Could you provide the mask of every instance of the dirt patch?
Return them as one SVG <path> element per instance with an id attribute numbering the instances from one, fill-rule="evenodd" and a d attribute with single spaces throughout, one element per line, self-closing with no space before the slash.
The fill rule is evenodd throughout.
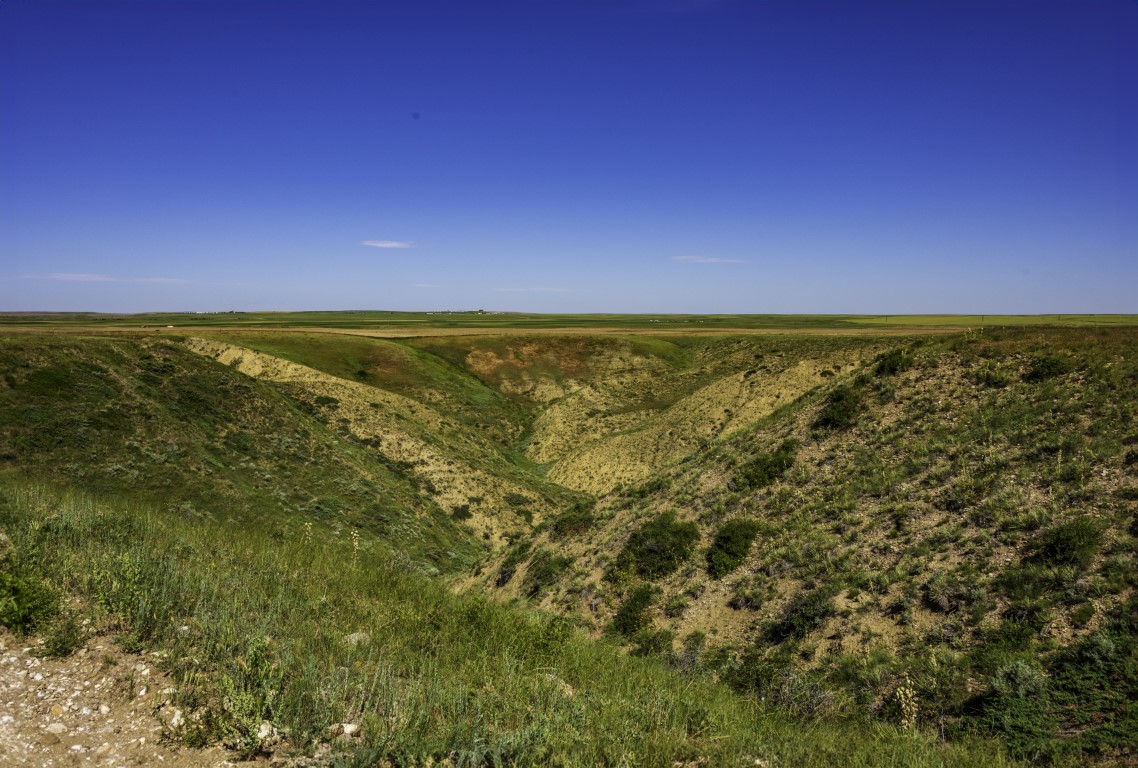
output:
<path id="1" fill-rule="evenodd" d="M 155 657 L 123 653 L 108 636 L 96 636 L 68 658 L 43 658 L 36 654 L 41 645 L 33 638 L 19 640 L 5 630 L 0 632 L 0 764 L 10 767 L 95 766 L 233 766 L 233 757 L 217 746 L 206 749 L 179 748 L 168 742 L 170 721 L 186 716 L 169 702 L 174 692 L 173 682 L 155 667 Z"/>

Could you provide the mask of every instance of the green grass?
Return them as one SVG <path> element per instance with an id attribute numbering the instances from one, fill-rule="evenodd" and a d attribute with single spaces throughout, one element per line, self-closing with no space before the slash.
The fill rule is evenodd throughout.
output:
<path id="1" fill-rule="evenodd" d="M 672 766 L 676 760 L 728 766 L 753 765 L 756 758 L 780 765 L 1006 765 L 991 743 L 938 744 L 934 737 L 886 728 L 791 722 L 700 676 L 682 676 L 657 660 L 626 657 L 613 647 L 589 641 L 562 619 L 496 604 L 477 594 L 456 595 L 393 559 L 354 552 L 349 541 L 272 540 L 255 529 L 215 522 L 195 523 L 150 507 L 101 501 L 40 486 L 10 485 L 0 494 L 0 522 L 11 532 L 17 551 L 60 591 L 84 596 L 102 627 L 115 627 L 137 648 L 162 650 L 178 687 L 177 704 L 197 716 L 187 737 L 196 744 L 219 737 L 245 755 L 257 753 L 256 729 L 264 718 L 286 731 L 295 744 L 310 750 L 336 722 L 361 723 L 363 735 L 344 756 L 345 764 L 366 765 L 385 757 L 405 765 L 447 758 L 462 765 L 618 765 Z M 346 634 L 363 631 L 369 638 L 361 644 L 344 643 Z"/>

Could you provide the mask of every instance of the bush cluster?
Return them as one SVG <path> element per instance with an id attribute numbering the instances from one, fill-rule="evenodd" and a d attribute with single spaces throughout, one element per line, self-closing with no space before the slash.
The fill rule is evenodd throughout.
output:
<path id="1" fill-rule="evenodd" d="M 659 578 L 674 573 L 689 556 L 698 536 L 698 528 L 695 523 L 677 521 L 673 512 L 669 511 L 661 514 L 634 531 L 615 562 L 619 571 L 631 567 L 639 576 L 649 579 Z"/>
<path id="2" fill-rule="evenodd" d="M 591 506 L 584 503 L 578 503 L 573 507 L 554 518 L 550 525 L 550 536 L 554 541 L 570 536 L 580 536 L 589 530 L 595 521 Z"/>
<path id="3" fill-rule="evenodd" d="M 783 477 L 793 465 L 798 445 L 794 439 L 788 438 L 782 442 L 773 453 L 760 453 L 740 469 L 738 476 L 739 483 L 743 488 L 759 489 L 770 485 Z"/>
<path id="4" fill-rule="evenodd" d="M 616 613 L 610 626 L 612 632 L 627 637 L 635 635 L 649 623 L 648 610 L 658 596 L 660 591 L 656 586 L 649 584 L 641 584 L 631 590 Z"/>
<path id="5" fill-rule="evenodd" d="M 750 551 L 753 542 L 760 530 L 759 524 L 754 520 L 738 519 L 729 521 L 721 527 L 707 553 L 708 575 L 714 579 L 718 579 L 732 572 L 744 562 Z"/>
<path id="6" fill-rule="evenodd" d="M 836 388 L 830 393 L 822 409 L 813 423 L 814 428 L 841 430 L 849 428 L 855 423 L 856 418 L 862 407 L 862 397 L 860 389 L 849 385 L 845 385 Z"/>

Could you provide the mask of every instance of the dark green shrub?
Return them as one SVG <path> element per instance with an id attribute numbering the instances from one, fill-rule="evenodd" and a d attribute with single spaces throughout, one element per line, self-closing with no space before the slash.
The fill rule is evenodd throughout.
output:
<path id="1" fill-rule="evenodd" d="M 335 397 L 320 395 L 315 398 L 315 404 L 319 406 L 331 407 L 339 405 L 339 400 Z"/>
<path id="2" fill-rule="evenodd" d="M 772 640 L 777 642 L 791 638 L 802 638 L 823 624 L 834 612 L 833 590 L 829 588 L 821 588 L 808 592 L 801 592 L 786 605 L 778 621 L 770 627 L 768 634 Z"/>
<path id="3" fill-rule="evenodd" d="M 469 520 L 473 515 L 470 509 L 470 504 L 461 504 L 456 506 L 452 509 L 451 516 L 457 521 Z"/>
<path id="4" fill-rule="evenodd" d="M 33 576 L 21 575 L 12 570 L 0 571 L 0 623 L 18 635 L 23 635 L 39 627 L 58 613 L 58 597 L 46 582 Z"/>
<path id="5" fill-rule="evenodd" d="M 1052 354 L 1041 354 L 1033 358 L 1027 371 L 1024 375 L 1024 380 L 1035 383 L 1071 372 L 1074 366 L 1068 358 Z"/>
<path id="6" fill-rule="evenodd" d="M 905 370 L 911 366 L 911 358 L 901 349 L 894 349 L 879 355 L 876 359 L 876 364 L 874 370 L 875 375 L 879 377 L 890 376 Z"/>
<path id="7" fill-rule="evenodd" d="M 1035 559 L 1050 565 L 1065 565 L 1083 567 L 1088 566 L 1101 545 L 1105 527 L 1103 523 L 1089 516 L 1081 516 L 1043 532 L 1038 544 Z"/>
<path id="8" fill-rule="evenodd" d="M 554 583 L 557 579 L 572 563 L 572 558 L 556 555 L 548 549 L 540 549 L 531 560 L 524 581 L 524 591 L 527 596 L 532 598 Z"/>
<path id="9" fill-rule="evenodd" d="M 1036 755 L 1040 747 L 1049 741 L 1055 727 L 1055 719 L 1050 711 L 1047 680 L 1039 669 L 1020 659 L 1000 667 L 990 681 L 991 690 L 984 699 L 979 721 L 984 730 L 1003 739 L 1013 756 L 1023 759 Z"/>
<path id="10" fill-rule="evenodd" d="M 514 492 L 510 492 L 504 495 L 505 502 L 511 506 L 516 507 L 523 507 L 531 503 L 532 500 L 528 497 L 522 494 Z"/>
<path id="11" fill-rule="evenodd" d="M 707 553 L 708 575 L 714 579 L 718 579 L 732 572 L 742 564 L 748 555 L 754 540 L 761 528 L 756 521 L 740 519 L 729 521 L 724 524 L 717 533 L 713 542 Z"/>
<path id="12" fill-rule="evenodd" d="M 562 513 L 553 519 L 550 525 L 550 536 L 554 541 L 570 536 L 578 536 L 583 534 L 591 528 L 595 520 L 591 507 L 583 503 L 579 503 L 572 508 Z"/>
<path id="13" fill-rule="evenodd" d="M 773 453 L 760 453 L 741 468 L 738 474 L 739 483 L 742 487 L 756 489 L 765 487 L 770 485 L 782 477 L 793 465 L 798 444 L 794 439 L 788 438 L 781 443 Z"/>
<path id="14" fill-rule="evenodd" d="M 65 657 L 69 656 L 82 646 L 85 640 L 85 632 L 74 614 L 69 613 L 52 624 L 46 635 L 42 651 L 43 655 L 51 657 Z"/>
<path id="15" fill-rule="evenodd" d="M 622 570 L 631 567 L 643 578 L 654 579 L 673 573 L 690 554 L 698 535 L 698 527 L 694 522 L 678 522 L 671 511 L 662 514 L 640 527 L 632 534 L 616 561 L 617 568 Z"/>
<path id="16" fill-rule="evenodd" d="M 816 428 L 841 430 L 848 428 L 854 424 L 862 406 L 862 398 L 860 389 L 847 385 L 833 389 L 812 425 Z"/>
<path id="17" fill-rule="evenodd" d="M 660 589 L 650 584 L 642 584 L 631 590 L 616 613 L 610 626 L 612 632 L 627 637 L 633 636 L 649 623 L 648 610 L 659 594 Z"/>

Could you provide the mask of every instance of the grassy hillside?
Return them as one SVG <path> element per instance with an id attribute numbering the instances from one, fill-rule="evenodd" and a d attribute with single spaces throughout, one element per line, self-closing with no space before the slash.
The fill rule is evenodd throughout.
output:
<path id="1" fill-rule="evenodd" d="M 942 745 L 932 736 L 883 726 L 867 731 L 838 723 L 803 726 L 736 695 L 701 674 L 681 674 L 655 659 L 629 658 L 610 645 L 591 642 L 564 620 L 500 605 L 477 594 L 456 595 L 410 568 L 403 559 L 357 551 L 347 542 L 310 540 L 302 530 L 283 540 L 265 536 L 256 528 L 209 521 L 200 524 L 149 505 L 110 503 L 38 486 L 8 483 L 0 489 L 0 523 L 15 543 L 15 557 L 5 559 L 3 587 L 23 605 L 45 602 L 45 590 L 65 590 L 86 600 L 84 612 L 100 630 L 118 629 L 130 647 L 155 651 L 178 683 L 174 702 L 187 716 L 169 735 L 193 745 L 220 740 L 248 758 L 262 750 L 267 720 L 298 750 L 310 752 L 331 741 L 339 765 L 471 765 L 656 766 L 1007 765 L 992 743 Z M 49 632 L 49 649 L 82 642 L 63 616 Z M 333 737 L 346 723 L 355 727 L 353 737 Z"/>
<path id="2" fill-rule="evenodd" d="M 328 530 L 330 535 L 347 536 L 353 528 L 369 534 L 368 541 L 395 541 L 428 568 L 449 571 L 465 568 L 482 549 L 423 489 L 411 469 L 345 434 L 326 413 L 329 408 L 308 397 L 296 397 L 197 354 L 175 341 L 147 338 L 22 336 L 0 339 L 0 468 L 3 472 L 157 503 L 192 520 L 217 520 L 261 528 L 267 535 L 290 536 L 308 521 Z"/>
<path id="3" fill-rule="evenodd" d="M 1018 756 L 1033 759 L 1132 759 L 1138 749 L 1134 703 L 1138 698 L 1138 645 L 1135 641 L 1135 536 L 1138 532 L 1138 333 L 1042 330 L 982 332 L 915 342 L 828 377 L 826 387 L 804 395 L 755 425 L 726 434 L 643 483 L 620 489 L 551 523 L 534 541 L 521 543 L 483 574 L 486 582 L 578 617 L 585 625 L 623 638 L 639 654 L 661 655 L 680 667 L 708 669 L 740 690 L 809 717 L 848 716 L 933 727 L 946 734 L 987 733 L 1005 739 Z"/>

